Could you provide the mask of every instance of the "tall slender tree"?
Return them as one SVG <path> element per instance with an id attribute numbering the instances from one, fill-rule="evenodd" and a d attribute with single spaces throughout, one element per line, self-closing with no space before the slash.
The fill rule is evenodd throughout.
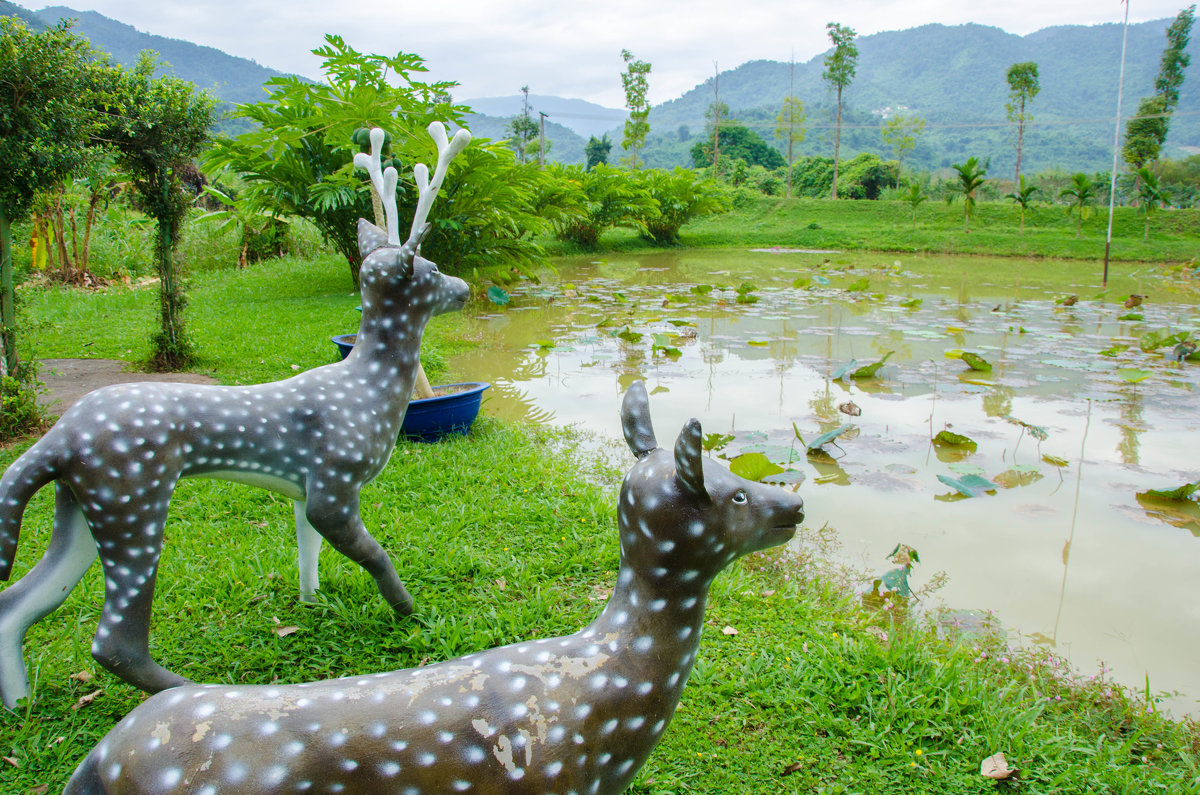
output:
<path id="1" fill-rule="evenodd" d="M 532 139 L 539 133 L 539 124 L 532 119 L 529 101 L 529 86 L 525 85 L 520 88 L 523 95 L 523 109 L 521 113 L 513 117 L 505 128 L 505 132 L 511 136 L 511 145 L 520 163 L 525 163 L 530 152 Z"/>
<path id="2" fill-rule="evenodd" d="M 1185 71 L 1190 62 L 1190 56 L 1186 51 L 1190 38 L 1196 6 L 1193 4 L 1181 11 L 1166 32 L 1167 43 L 1160 60 L 1160 69 L 1155 81 L 1155 94 L 1140 101 L 1136 115 L 1127 122 L 1125 145 L 1122 149 L 1122 156 L 1135 175 L 1138 169 L 1156 161 L 1167 137 L 1171 115 L 1179 101 L 1179 92 L 1185 76 Z"/>
<path id="3" fill-rule="evenodd" d="M 622 147 L 631 153 L 627 161 L 631 167 L 637 169 L 641 164 L 639 153 L 644 145 L 650 129 L 648 118 L 650 107 L 648 97 L 648 75 L 651 70 L 651 64 L 635 58 L 632 52 L 624 48 L 621 53 L 627 69 L 621 74 L 622 83 L 626 98 L 626 106 L 629 110 L 629 119 L 625 122 Z"/>
<path id="4" fill-rule="evenodd" d="M 832 198 L 837 200 L 837 190 L 843 98 L 844 89 L 849 85 L 855 75 L 858 53 L 854 40 L 856 33 L 851 28 L 832 22 L 827 24 L 827 33 L 834 46 L 833 51 L 824 59 L 825 69 L 822 77 L 837 93 L 833 182 L 832 180 Z"/>
<path id="5" fill-rule="evenodd" d="M 902 159 L 905 153 L 912 150 L 915 146 L 917 137 L 922 134 L 925 126 L 925 120 L 916 116 L 895 115 L 886 122 L 881 132 L 884 141 L 892 148 L 896 155 L 897 165 L 897 183 L 902 171 Z"/>
<path id="6" fill-rule="evenodd" d="M 1040 91 L 1038 65 L 1034 62 L 1019 62 L 1011 65 L 1007 71 L 1006 78 L 1010 89 L 1009 98 L 1006 108 L 1009 120 L 1015 124 L 1017 129 L 1016 162 L 1014 177 L 1014 184 L 1019 184 L 1023 149 L 1023 141 L 1026 125 L 1033 118 L 1028 111 L 1028 105 Z"/>
<path id="7" fill-rule="evenodd" d="M 794 145 L 804 141 L 805 135 L 804 122 L 806 117 L 804 103 L 794 95 L 794 69 L 795 63 L 793 57 L 790 66 L 788 95 L 784 99 L 778 116 L 775 134 L 777 139 L 786 144 L 787 176 L 786 198 L 792 198 L 792 170 L 794 162 Z"/>

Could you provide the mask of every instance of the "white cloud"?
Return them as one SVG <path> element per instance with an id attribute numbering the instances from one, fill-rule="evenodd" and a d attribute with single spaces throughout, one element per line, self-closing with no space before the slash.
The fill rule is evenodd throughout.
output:
<path id="1" fill-rule="evenodd" d="M 620 52 L 623 47 L 652 64 L 650 100 L 655 103 L 674 98 L 712 75 L 714 60 L 725 70 L 755 59 L 806 61 L 829 48 L 824 23 L 837 20 L 864 35 L 936 22 L 948 24 L 980 23 L 1022 35 L 1054 25 L 1120 23 L 1125 7 L 1116 0 L 1011 0 L 995 3 L 965 3 L 960 0 L 843 0 L 835 12 L 812 0 L 668 0 L 661 2 L 615 0 L 598 6 L 559 0 L 511 0 L 505 3 L 465 0 L 417 4 L 409 0 L 369 0 L 350 6 L 320 0 L 293 0 L 287 3 L 262 0 L 199 0 L 153 3 L 131 0 L 73 0 L 72 8 L 96 11 L 150 33 L 206 44 L 280 70 L 319 78 L 319 59 L 310 54 L 326 33 L 339 33 L 357 50 L 392 54 L 401 50 L 420 54 L 431 69 L 430 78 L 461 82 L 457 97 L 513 95 L 526 83 L 533 93 L 578 97 L 621 108 Z M 1181 0 L 1141 0 L 1132 7 L 1131 23 L 1177 15 Z"/>

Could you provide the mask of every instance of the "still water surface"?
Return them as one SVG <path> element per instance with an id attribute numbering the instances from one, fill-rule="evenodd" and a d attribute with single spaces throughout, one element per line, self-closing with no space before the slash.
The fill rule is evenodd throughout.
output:
<path id="1" fill-rule="evenodd" d="M 636 378 L 647 381 L 658 438 L 666 445 L 688 417 L 699 417 L 706 433 L 734 434 L 727 455 L 751 443 L 764 444 L 769 456 L 803 474 L 808 525 L 836 527 L 848 559 L 880 572 L 897 541 L 918 549 L 915 585 L 944 570 L 950 581 L 934 598 L 956 609 L 991 609 L 1023 642 L 1050 644 L 1086 674 L 1104 662 L 1124 684 L 1180 693 L 1168 702 L 1175 713 L 1200 713 L 1200 525 L 1194 505 L 1182 512 L 1139 501 L 1136 493 L 1200 480 L 1200 362 L 1171 363 L 1169 346 L 1146 354 L 1138 343 L 1148 332 L 1200 330 L 1196 295 L 1149 272 L 1117 275 L 1104 299 L 1094 284 L 1041 284 L 1037 275 L 1061 266 L 1051 261 L 928 260 L 915 256 L 706 251 L 559 260 L 556 273 L 514 291 L 508 306 L 479 305 L 469 322 L 484 344 L 451 363 L 457 375 L 494 383 L 483 411 L 508 419 L 581 426 L 619 440 L 617 411 L 624 388 Z M 853 426 L 830 451 L 836 462 L 791 454 L 797 428 L 807 440 L 849 421 Z M 995 492 L 962 499 L 938 478 L 974 473 L 999 483 Z M 929 438 L 946 427 L 977 442 L 974 453 L 935 448 Z M 834 379 L 844 365 L 873 363 L 893 352 L 874 380 Z M 971 370 L 953 351 L 976 352 L 994 366 L 990 373 Z M 1150 295 L 1135 311 L 1121 305 L 1131 291 Z M 753 303 L 738 303 L 736 288 L 750 282 Z M 1074 307 L 1054 303 L 1065 291 L 1081 296 Z M 858 417 L 838 411 L 848 401 L 862 410 Z M 698 285 L 715 286 L 707 295 L 690 290 Z"/>

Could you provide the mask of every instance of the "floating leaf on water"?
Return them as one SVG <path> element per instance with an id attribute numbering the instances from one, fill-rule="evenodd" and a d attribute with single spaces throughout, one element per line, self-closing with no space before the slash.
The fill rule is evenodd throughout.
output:
<path id="1" fill-rule="evenodd" d="M 757 443 L 742 447 L 742 452 L 758 452 L 767 456 L 771 461 L 784 466 L 790 463 L 802 460 L 804 456 L 802 451 L 793 446 L 774 444 Z"/>
<path id="2" fill-rule="evenodd" d="M 973 370 L 986 372 L 992 370 L 992 365 L 987 361 L 977 354 L 965 350 L 960 358 Z"/>
<path id="3" fill-rule="evenodd" d="M 669 303 L 685 303 L 690 300 L 687 295 L 670 293 L 665 295 L 665 301 Z"/>
<path id="4" fill-rule="evenodd" d="M 1048 432 L 1043 427 L 1034 425 L 1026 422 L 1012 415 L 1005 415 L 1003 418 L 1010 423 L 1024 428 L 1034 438 L 1039 441 L 1045 441 L 1048 437 Z"/>
<path id="5" fill-rule="evenodd" d="M 708 433 L 703 435 L 702 442 L 702 446 L 705 451 L 715 451 L 724 448 L 729 442 L 733 441 L 735 437 L 730 434 Z"/>
<path id="6" fill-rule="evenodd" d="M 805 474 L 801 471 L 790 469 L 786 469 L 779 473 L 768 475 L 763 478 L 762 482 L 771 484 L 794 485 L 800 484 L 804 482 L 806 478 Z"/>
<path id="7" fill-rule="evenodd" d="M 965 329 L 961 327 L 953 326 L 947 326 L 946 329 L 947 333 L 952 334 L 960 334 L 964 333 Z"/>
<path id="8" fill-rule="evenodd" d="M 748 345 L 758 347 L 765 347 L 769 346 L 769 342 L 761 340 L 748 340 L 747 343 Z"/>
<path id="9" fill-rule="evenodd" d="M 499 286 L 492 285 L 487 289 L 486 294 L 489 300 L 493 303 L 500 306 L 507 305 L 510 301 L 510 297 L 509 293 Z"/>
<path id="10" fill-rule="evenodd" d="M 611 326 L 615 324 L 615 320 L 610 316 L 605 316 L 596 324 L 595 328 L 603 328 Z"/>
<path id="11" fill-rule="evenodd" d="M 628 299 L 623 293 L 619 292 L 614 292 L 610 295 L 614 300 L 620 303 L 628 303 Z"/>
<path id="12" fill-rule="evenodd" d="M 1190 500 L 1200 486 L 1200 481 L 1188 483 L 1174 489 L 1153 489 L 1137 493 L 1138 497 L 1143 499 L 1163 501 L 1179 501 Z"/>
<path id="13" fill-rule="evenodd" d="M 850 284 L 846 289 L 850 292 L 864 292 L 869 286 L 869 278 L 863 277 Z"/>
<path id="14" fill-rule="evenodd" d="M 853 426 L 848 423 L 840 426 L 830 431 L 828 431 L 815 438 L 806 445 L 808 451 L 820 450 L 824 445 L 834 441 L 837 437 L 850 430 Z"/>
<path id="15" fill-rule="evenodd" d="M 546 350 L 553 349 L 555 345 L 554 341 L 550 340 L 540 340 L 535 343 L 536 347 L 541 350 Z"/>
<path id="16" fill-rule="evenodd" d="M 857 368 L 857 360 L 852 359 L 849 363 L 841 367 L 832 374 L 831 379 L 835 381 L 839 380 Z"/>
<path id="17" fill-rule="evenodd" d="M 643 338 L 643 334 L 633 331 L 628 326 L 613 335 L 630 343 L 639 343 Z"/>
<path id="18" fill-rule="evenodd" d="M 1044 462 L 1060 468 L 1064 468 L 1069 466 L 1069 462 L 1065 459 L 1058 456 L 1047 454 L 1043 454 L 1042 459 Z"/>
<path id="19" fill-rule="evenodd" d="M 954 478 L 947 475 L 937 474 L 938 479 L 964 496 L 969 497 L 979 496 L 989 491 L 994 491 L 998 485 L 981 476 L 970 474 L 964 475 L 960 478 Z"/>
<path id="20" fill-rule="evenodd" d="M 875 377 L 878 372 L 895 351 L 889 350 L 883 356 L 881 360 L 865 366 L 856 369 L 849 375 L 853 379 L 866 379 Z"/>
<path id="21" fill-rule="evenodd" d="M 751 283 L 747 282 L 743 282 L 740 286 L 736 288 L 736 292 L 741 295 L 749 294 L 757 289 L 757 287 Z"/>
<path id="22" fill-rule="evenodd" d="M 957 447 L 969 447 L 973 449 L 977 449 L 977 443 L 969 437 L 946 430 L 941 430 L 933 439 L 933 443 L 937 445 Z"/>
<path id="23" fill-rule="evenodd" d="M 730 461 L 730 471 L 739 476 L 757 482 L 770 475 L 775 475 L 784 471 L 782 467 L 772 462 L 762 453 L 743 453 Z"/>
<path id="24" fill-rule="evenodd" d="M 735 302 L 739 304 L 752 304 L 758 302 L 759 298 L 757 296 L 747 293 L 740 293 L 735 297 Z"/>
<path id="25" fill-rule="evenodd" d="M 917 308 L 923 303 L 923 299 L 915 297 L 905 300 L 898 305 L 903 308 Z"/>
<path id="26" fill-rule="evenodd" d="M 1138 383 L 1148 378 L 1153 375 L 1152 371 L 1145 370 L 1138 368 L 1124 368 L 1116 370 L 1116 375 L 1121 379 L 1129 383 Z"/>
<path id="27" fill-rule="evenodd" d="M 1117 321 L 1142 321 L 1144 316 L 1140 313 L 1127 313 L 1117 317 Z"/>
<path id="28" fill-rule="evenodd" d="M 813 282 L 813 277 L 806 275 L 797 278 L 793 281 L 792 286 L 798 289 L 804 289 L 810 287 Z"/>
<path id="29" fill-rule="evenodd" d="M 1130 347 L 1128 344 L 1124 344 L 1118 343 L 1104 350 L 1100 351 L 1100 355 L 1112 358 L 1115 357 L 1126 350 Z"/>
<path id="30" fill-rule="evenodd" d="M 1161 347 L 1172 346 L 1185 343 L 1192 334 L 1188 331 L 1172 332 L 1168 329 L 1161 329 L 1143 334 L 1139 339 L 1139 344 L 1143 352 L 1150 352 Z"/>
<path id="31" fill-rule="evenodd" d="M 964 351 L 960 349 L 952 349 L 945 351 L 944 356 L 949 359 L 962 359 Z"/>
<path id="32" fill-rule="evenodd" d="M 960 474 L 966 474 L 983 475 L 985 471 L 983 467 L 978 465 L 965 462 L 954 462 L 947 465 L 949 469 Z"/>
<path id="33" fill-rule="evenodd" d="M 695 295 L 702 296 L 707 295 L 712 292 L 714 286 L 705 284 L 700 284 L 690 287 L 690 292 Z"/>
<path id="34" fill-rule="evenodd" d="M 683 320 L 668 320 L 667 322 L 672 325 L 676 327 L 688 327 L 695 328 L 697 324 L 695 322 Z"/>
<path id="35" fill-rule="evenodd" d="M 1043 475 L 1035 469 L 1031 469 L 1026 467 L 1014 467 L 996 475 L 993 481 L 1007 489 L 1013 488 L 1021 486 L 1026 486 L 1043 479 Z"/>
<path id="36" fill-rule="evenodd" d="M 814 275 L 814 281 L 819 285 L 824 286 L 828 286 L 831 284 L 830 280 L 826 277 L 822 275 Z"/>

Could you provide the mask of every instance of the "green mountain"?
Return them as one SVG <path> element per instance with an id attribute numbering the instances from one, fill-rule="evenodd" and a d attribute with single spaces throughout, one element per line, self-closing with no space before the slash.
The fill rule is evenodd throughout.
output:
<path id="1" fill-rule="evenodd" d="M 1004 75 L 1011 64 L 1028 60 L 1038 63 L 1041 90 L 1030 107 L 1035 123 L 1026 133 L 1023 169 L 1106 170 L 1110 169 L 1122 30 L 1120 24 L 1052 27 L 1024 36 L 977 24 L 954 26 L 931 24 L 907 30 L 881 33 L 857 38 L 859 57 L 856 76 L 844 93 L 842 152 L 848 157 L 863 150 L 891 156 L 879 133 L 884 118 L 896 112 L 926 119 L 926 131 L 904 163 L 933 170 L 972 156 L 991 160 L 991 173 L 1002 177 L 1015 167 L 1015 137 L 1005 115 L 1008 87 Z M 789 86 L 790 64 L 764 60 L 749 62 L 719 75 L 720 101 L 730 106 L 736 117 L 773 141 L 776 115 Z M 677 99 L 655 107 L 650 116 L 652 145 L 645 154 L 651 164 L 683 163 L 684 142 L 703 132 L 705 112 L 714 99 L 714 81 L 710 79 Z M 808 135 L 801 154 L 832 155 L 833 97 L 821 77 L 824 54 L 794 66 L 794 93 L 806 103 Z M 1139 98 L 1152 93 L 1168 23 L 1166 19 L 1129 26 L 1123 116 L 1135 110 Z M 1188 50 L 1192 57 L 1168 138 L 1166 155 L 1179 156 L 1200 151 L 1200 36 L 1194 36 Z"/>
<path id="2" fill-rule="evenodd" d="M 142 50 L 155 50 L 168 65 L 162 72 L 191 81 L 200 88 L 207 89 L 226 103 L 256 102 L 266 97 L 263 88 L 264 81 L 283 74 L 248 59 L 232 56 L 214 48 L 175 39 L 139 32 L 133 27 L 91 11 L 83 12 L 55 5 L 36 12 L 36 16 L 46 24 L 53 25 L 63 18 L 76 19 L 73 31 L 89 39 L 95 47 L 110 54 L 116 62 L 126 66 L 133 66 Z"/>
<path id="3" fill-rule="evenodd" d="M 569 164 L 579 164 L 585 162 L 584 148 L 587 141 L 570 128 L 547 120 L 545 124 L 545 132 L 548 145 L 547 160 Z M 481 113 L 471 113 L 464 119 L 465 125 L 475 137 L 497 140 L 506 139 L 510 137 L 506 129 L 513 116 L 498 117 Z"/>

